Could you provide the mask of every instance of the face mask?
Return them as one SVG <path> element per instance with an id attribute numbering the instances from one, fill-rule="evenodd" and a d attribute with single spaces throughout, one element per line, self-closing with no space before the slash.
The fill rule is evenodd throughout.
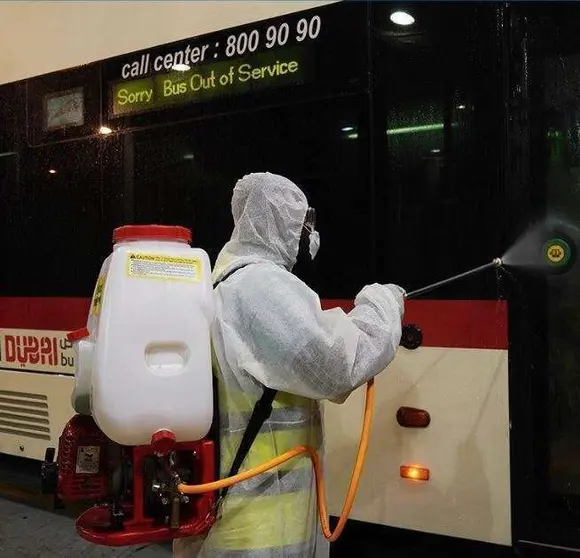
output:
<path id="1" fill-rule="evenodd" d="M 320 247 L 320 236 L 317 230 L 311 230 L 309 236 L 309 250 L 312 261 L 316 256 Z"/>

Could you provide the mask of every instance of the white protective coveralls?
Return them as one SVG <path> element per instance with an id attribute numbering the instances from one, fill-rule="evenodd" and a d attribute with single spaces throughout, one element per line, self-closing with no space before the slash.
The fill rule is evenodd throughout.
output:
<path id="1" fill-rule="evenodd" d="M 308 202 L 302 191 L 291 180 L 269 173 L 257 173 L 245 176 L 235 184 L 232 201 L 234 232 L 219 255 L 213 273 L 214 282 L 228 276 L 215 290 L 216 312 L 212 338 L 216 359 L 214 370 L 219 384 L 221 475 L 226 476 L 254 406 L 265 386 L 279 391 L 272 414 L 262 428 L 240 470 L 247 470 L 300 444 L 322 448 L 322 420 L 320 400 L 339 400 L 378 374 L 394 359 L 400 340 L 405 291 L 393 285 L 367 285 L 356 297 L 354 309 L 347 315 L 342 309 L 322 310 L 319 298 L 310 288 L 290 272 L 295 265 Z M 329 556 L 329 545 L 320 532 L 317 513 L 314 475 L 309 458 L 305 456 L 290 461 L 277 469 L 231 487 L 222 505 L 221 517 L 204 540 L 180 539 L 174 541 L 174 556 L 181 558 L 308 558 Z M 246 266 L 230 275 L 231 271 Z"/>

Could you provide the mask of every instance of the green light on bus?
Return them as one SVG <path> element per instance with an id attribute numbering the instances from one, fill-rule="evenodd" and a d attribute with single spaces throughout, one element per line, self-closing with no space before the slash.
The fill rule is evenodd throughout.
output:
<path id="1" fill-rule="evenodd" d="M 387 136 L 393 135 L 397 135 L 415 133 L 435 131 L 442 130 L 444 129 L 444 123 L 437 123 L 433 124 L 429 124 L 389 129 L 387 131 Z"/>

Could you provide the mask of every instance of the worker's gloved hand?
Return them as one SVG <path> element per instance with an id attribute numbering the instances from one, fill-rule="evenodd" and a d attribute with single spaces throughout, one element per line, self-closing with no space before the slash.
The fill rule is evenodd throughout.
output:
<path id="1" fill-rule="evenodd" d="M 393 295 L 399 306 L 402 315 L 404 312 L 405 301 L 405 297 L 406 291 L 401 287 L 397 285 L 392 284 L 388 284 L 383 286 L 388 289 Z"/>

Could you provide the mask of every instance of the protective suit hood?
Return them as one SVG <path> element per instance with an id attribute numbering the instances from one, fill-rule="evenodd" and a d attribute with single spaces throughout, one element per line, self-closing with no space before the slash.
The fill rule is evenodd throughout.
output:
<path id="1" fill-rule="evenodd" d="M 229 271 L 248 263 L 269 261 L 288 270 L 293 269 L 297 258 L 301 233 L 308 206 L 306 197 L 296 184 L 282 176 L 266 172 L 246 175 L 235 184 L 232 199 L 232 213 L 234 221 L 234 229 L 230 239 L 219 254 L 213 271 L 213 280 L 216 281 Z"/>

